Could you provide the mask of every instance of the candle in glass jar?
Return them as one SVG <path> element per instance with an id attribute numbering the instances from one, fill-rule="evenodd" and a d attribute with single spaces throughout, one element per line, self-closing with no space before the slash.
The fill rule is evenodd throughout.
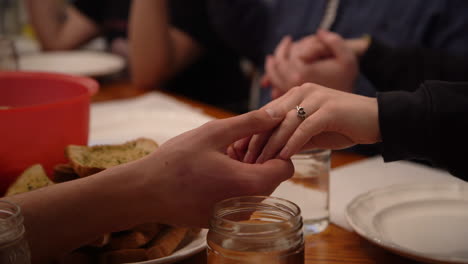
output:
<path id="1" fill-rule="evenodd" d="M 208 264 L 247 264 L 260 263 L 283 264 L 304 264 L 304 243 L 302 229 L 302 220 L 299 208 L 293 203 L 280 198 L 257 196 L 249 196 L 229 199 L 216 204 L 210 224 L 210 230 L 207 238 Z"/>

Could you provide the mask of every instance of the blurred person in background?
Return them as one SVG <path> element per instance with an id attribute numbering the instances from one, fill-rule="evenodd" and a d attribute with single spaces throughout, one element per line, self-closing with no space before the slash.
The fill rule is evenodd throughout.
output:
<path id="1" fill-rule="evenodd" d="M 133 15 L 131 21 L 132 35 L 132 65 L 134 81 L 142 85 L 154 85 L 166 79 L 197 59 L 204 52 L 214 50 L 221 45 L 231 48 L 240 56 L 246 57 L 259 69 L 264 69 L 266 55 L 274 54 L 282 38 L 289 35 L 292 42 L 314 34 L 318 28 L 330 29 L 348 38 L 355 38 L 365 34 L 370 34 L 380 39 L 392 47 L 411 45 L 443 50 L 457 54 L 467 53 L 468 35 L 464 34 L 468 25 L 468 18 L 463 15 L 464 6 L 468 7 L 468 2 L 459 0 L 452 1 L 426 0 L 409 1 L 399 0 L 368 1 L 320 0 L 314 1 L 302 0 L 288 1 L 272 0 L 268 1 L 262 0 L 251 1 L 241 0 L 224 1 L 220 0 L 204 0 L 182 1 L 186 10 L 199 10 L 183 20 L 174 22 L 175 31 L 160 30 L 169 22 L 161 15 L 167 7 L 167 3 L 163 1 L 140 0 L 134 2 Z M 360 75 L 355 84 L 363 94 L 375 94 L 375 90 L 366 78 Z M 265 89 L 260 105 L 269 101 L 270 90 Z M 179 1 L 167 1 L 172 4 Z"/>
<path id="2" fill-rule="evenodd" d="M 31 22 L 43 50 L 67 50 L 79 48 L 90 40 L 99 36 L 104 36 L 110 51 L 127 57 L 129 53 L 127 36 L 128 30 L 128 20 L 131 0 L 117 0 L 113 1 L 107 0 L 96 1 L 88 0 L 74 0 L 70 4 L 57 0 L 26 0 Z M 184 68 L 173 75 L 159 82 L 154 82 L 149 85 L 138 85 L 147 88 L 159 88 L 239 113 L 246 111 L 250 83 L 247 76 L 241 71 L 239 57 L 227 48 L 219 48 L 205 54 L 195 63 L 187 63 Z M 193 14 L 198 10 L 192 10 L 177 2 L 168 7 L 168 13 L 159 14 L 154 12 L 153 16 L 160 15 L 169 22 L 163 25 L 165 30 L 171 30 L 171 20 L 189 20 L 193 22 Z M 153 58 L 155 63 L 160 60 L 164 60 L 164 56 Z M 149 30 L 144 37 L 151 41 Z M 226 87 L 225 91 L 220 94 L 219 87 Z M 197 87 L 196 91 L 191 87 Z"/>
<path id="3" fill-rule="evenodd" d="M 111 51 L 126 57 L 128 56 L 127 29 L 128 19 L 128 12 L 130 5 L 130 0 L 103 1 L 77 0 L 67 4 L 67 1 L 51 0 L 27 0 L 26 4 L 31 23 L 43 50 L 68 50 L 78 48 L 99 36 L 104 36 Z"/>

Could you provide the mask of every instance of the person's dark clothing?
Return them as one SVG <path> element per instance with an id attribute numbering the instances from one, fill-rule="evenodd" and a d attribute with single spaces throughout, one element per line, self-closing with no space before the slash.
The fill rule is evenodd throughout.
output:
<path id="1" fill-rule="evenodd" d="M 398 48 L 392 48 L 379 40 L 373 39 L 368 49 L 361 59 L 360 64 L 360 70 L 378 91 L 387 91 L 400 90 L 415 91 L 424 80 L 436 80 L 456 82 L 464 81 L 468 81 L 468 56 L 458 56 L 439 50 L 418 47 Z"/>
<path id="2" fill-rule="evenodd" d="M 446 168 L 454 175 L 468 181 L 468 169 L 465 152 L 468 148 L 468 83 L 452 83 L 436 81 L 427 81 L 417 90 L 413 92 L 403 91 L 381 92 L 377 96 L 379 111 L 379 120 L 382 139 L 383 152 L 382 154 L 386 162 L 407 159 L 420 159 L 429 161 L 434 165 Z"/>
<path id="3" fill-rule="evenodd" d="M 127 38 L 128 19 L 131 2 L 130 0 L 102 0 L 98 1 L 86 0 L 77 0 L 72 3 L 79 11 L 94 22 L 101 28 L 103 35 L 108 43 L 110 43 L 117 38 Z"/>
<path id="4" fill-rule="evenodd" d="M 204 45 L 209 45 L 214 37 L 218 39 L 238 53 L 252 60 L 258 67 L 262 67 L 266 54 L 271 54 L 284 36 L 290 35 L 296 40 L 308 35 L 315 34 L 324 16 L 328 0 L 286 0 L 172 0 L 169 2 L 185 7 L 185 10 L 174 9 L 178 12 L 188 12 L 192 14 L 174 25 Z M 468 36 L 467 32 L 468 20 L 464 13 L 468 8 L 468 3 L 464 0 L 442 1 L 438 0 L 382 0 L 378 1 L 368 0 L 340 0 L 335 21 L 330 29 L 346 38 L 359 37 L 366 33 L 375 36 L 393 47 L 413 45 L 436 49 L 441 49 L 458 54 L 468 54 Z M 211 31 L 216 32 L 215 36 L 206 33 Z"/>

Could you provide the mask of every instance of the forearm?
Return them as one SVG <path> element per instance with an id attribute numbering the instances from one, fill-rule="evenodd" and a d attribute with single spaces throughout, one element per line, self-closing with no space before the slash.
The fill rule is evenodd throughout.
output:
<path id="1" fill-rule="evenodd" d="M 66 5 L 62 1 L 54 0 L 27 0 L 27 7 L 30 21 L 35 31 L 40 42 L 45 49 L 49 49 L 54 46 L 54 42 L 59 32 L 65 21 L 66 17 Z"/>
<path id="2" fill-rule="evenodd" d="M 468 170 L 465 164 L 465 156 L 457 151 L 468 148 L 467 132 L 468 124 L 468 103 L 468 83 L 452 83 L 431 81 L 425 83 L 415 92 L 411 93 L 402 91 L 378 94 L 379 108 L 379 119 L 383 142 L 383 156 L 386 161 L 405 159 L 422 159 L 430 161 L 436 165 L 446 168 L 454 175 L 468 181 Z"/>
<path id="3" fill-rule="evenodd" d="M 33 27 L 44 50 L 67 50 L 77 48 L 99 34 L 99 26 L 93 21 L 81 13 L 77 9 L 70 5 L 63 4 L 62 1 L 54 0 L 28 0 L 27 4 Z"/>
<path id="4" fill-rule="evenodd" d="M 110 232 L 122 230 L 128 227 L 148 221 L 145 217 L 149 214 L 144 212 L 142 201 L 146 200 L 141 189 L 143 180 L 138 180 L 141 173 L 133 165 L 129 166 L 126 165 L 110 169 L 90 177 L 59 184 L 21 195 L 7 198 L 20 206 L 24 216 L 28 242 L 30 246 L 34 263 L 45 263 L 90 242 L 100 235 Z"/>
<path id="5" fill-rule="evenodd" d="M 151 86 L 156 84 L 165 79 L 171 72 L 172 66 L 174 62 L 174 52 L 171 38 L 170 37 L 167 4 L 166 0 L 139 0 L 133 2 L 131 10 L 129 34 L 130 39 L 131 59 L 131 70 L 133 79 L 136 84 L 140 86 Z"/>

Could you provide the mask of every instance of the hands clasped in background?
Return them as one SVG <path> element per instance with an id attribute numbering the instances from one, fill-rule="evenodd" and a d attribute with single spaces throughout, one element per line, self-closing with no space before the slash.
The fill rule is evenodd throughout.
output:
<path id="1" fill-rule="evenodd" d="M 359 71 L 358 59 L 355 53 L 352 49 L 353 40 L 346 41 L 338 35 L 334 33 L 324 31 L 320 31 L 315 35 L 308 36 L 293 43 L 290 37 L 284 37 L 276 49 L 274 55 L 271 55 L 266 58 L 265 69 L 266 74 L 263 78 L 263 86 L 272 85 L 272 98 L 277 98 L 285 93 L 293 87 L 301 85 L 309 82 L 348 92 L 352 92 L 354 83 L 358 75 Z"/>

